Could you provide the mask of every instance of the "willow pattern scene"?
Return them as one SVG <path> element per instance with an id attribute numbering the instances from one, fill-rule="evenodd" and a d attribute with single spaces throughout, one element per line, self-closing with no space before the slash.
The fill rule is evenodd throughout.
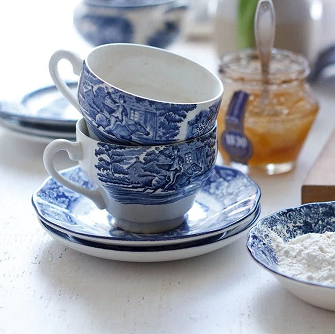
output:
<path id="1" fill-rule="evenodd" d="M 100 140 L 107 141 L 112 141 L 119 140 L 119 142 L 150 144 L 162 144 L 179 140 L 193 138 L 200 136 L 211 130 L 215 125 L 221 101 L 220 99 L 206 109 L 196 111 L 198 104 L 176 104 L 156 101 L 132 95 L 114 88 L 98 79 L 90 72 L 84 63 L 83 72 L 80 81 L 78 95 L 79 104 L 85 117 L 89 119 L 88 126 Z M 193 111 L 194 117 L 187 120 Z"/>
<path id="2" fill-rule="evenodd" d="M 118 146 L 100 142 L 95 152 L 98 162 L 95 166 L 97 169 L 97 175 L 100 181 L 111 196 L 122 201 L 140 199 L 142 203 L 145 200 L 153 201 L 163 197 L 166 199 L 170 196 L 174 197 L 182 195 L 185 196 L 192 194 L 195 190 L 201 186 L 214 166 L 216 158 L 216 132 L 212 131 L 208 136 L 204 136 L 192 141 L 178 145 L 151 147 L 140 146 L 136 147 Z"/>

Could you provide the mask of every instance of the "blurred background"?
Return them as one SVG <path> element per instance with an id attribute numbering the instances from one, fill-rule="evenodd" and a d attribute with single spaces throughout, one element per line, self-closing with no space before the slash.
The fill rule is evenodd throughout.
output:
<path id="1" fill-rule="evenodd" d="M 1 80 L 0 85 L 0 99 L 12 100 L 21 97 L 28 91 L 45 85 L 52 84 L 48 69 L 48 62 L 51 55 L 55 50 L 63 48 L 73 50 L 84 57 L 93 45 L 78 30 L 73 23 L 75 13 L 85 0 L 67 0 L 49 1 L 35 0 L 21 1 L 1 1 L 0 6 L 0 40 L 1 44 L 0 65 Z M 325 67 L 331 73 L 335 59 L 334 49 L 335 41 L 335 0 L 273 0 L 276 11 L 277 19 L 275 47 L 285 48 L 297 52 L 303 53 L 308 59 L 313 70 L 317 69 L 319 75 Z M 254 46 L 253 29 L 253 21 L 257 0 L 191 0 L 178 2 L 182 5 L 186 4 L 188 7 L 183 18 L 180 34 L 165 47 L 175 49 L 176 42 L 182 45 L 184 41 L 191 40 L 196 43 L 202 43 L 206 40 L 207 45 L 214 48 L 218 60 L 223 53 L 237 49 Z M 85 5 L 102 5 L 126 2 L 121 0 L 87 0 Z M 68 74 L 70 79 L 74 79 L 69 68 Z M 128 0 L 128 4 L 140 2 Z M 147 24 L 152 24 L 149 18 Z"/>
<path id="2" fill-rule="evenodd" d="M 0 62 L 0 99 L 11 100 L 19 98 L 31 90 L 46 85 L 53 84 L 48 69 L 49 58 L 55 50 L 62 48 L 67 48 L 84 54 L 90 47 L 86 42 L 79 37 L 73 26 L 73 11 L 78 2 L 75 0 L 68 0 L 48 1 L 36 0 L 26 1 L 20 0 L 15 2 L 9 1 L 2 1 L 0 4 L 0 41 L 1 45 Z"/>

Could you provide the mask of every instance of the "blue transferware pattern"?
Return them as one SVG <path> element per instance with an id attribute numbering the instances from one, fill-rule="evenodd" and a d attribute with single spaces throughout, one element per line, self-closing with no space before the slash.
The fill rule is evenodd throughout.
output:
<path id="1" fill-rule="evenodd" d="M 95 135 L 99 139 L 103 141 L 110 141 L 133 144 L 138 143 L 148 145 L 153 144 L 157 145 L 180 140 L 179 136 L 182 130 L 181 127 L 182 122 L 186 119 L 189 113 L 197 108 L 197 104 L 176 104 L 150 100 L 145 98 L 135 96 L 115 88 L 109 85 L 92 75 L 85 62 L 84 62 L 79 84 L 78 97 L 79 104 L 84 117 L 88 119 L 88 124 L 89 128 Z M 187 126 L 185 139 L 194 138 L 204 134 L 210 130 L 215 126 L 216 120 L 221 102 L 221 97 L 206 110 L 202 110 L 193 120 L 188 121 Z"/>
<path id="2" fill-rule="evenodd" d="M 307 204 L 292 208 L 285 209 L 263 218 L 255 225 L 249 233 L 247 242 L 247 246 L 254 259 L 267 268 L 278 274 L 282 275 L 278 270 L 278 260 L 275 249 L 272 244 L 272 240 L 271 235 L 274 233 L 280 237 L 286 242 L 298 236 L 309 233 L 316 233 L 335 232 L 335 202 L 324 202 L 320 203 L 315 203 Z"/>
<path id="3" fill-rule="evenodd" d="M 148 37 L 146 44 L 150 46 L 152 46 L 160 48 L 165 48 L 173 42 L 180 34 L 181 33 L 180 24 L 174 21 L 168 22 L 170 21 L 166 21 L 158 30 Z"/>
<path id="4" fill-rule="evenodd" d="M 43 126 L 65 127 L 69 127 L 73 128 L 73 132 L 75 132 L 75 125 L 80 117 L 80 113 L 73 107 L 54 85 L 43 87 L 28 93 L 19 102 L 13 103 L 4 101 L 0 101 L 0 117 L 34 124 L 35 125 L 43 124 Z M 67 82 L 68 87 L 75 93 L 77 90 L 77 82 Z"/>
<path id="5" fill-rule="evenodd" d="M 126 18 L 118 16 L 106 16 L 91 14 L 87 14 L 80 18 L 76 25 L 82 36 L 86 41 L 95 46 L 112 43 L 129 43 L 133 42 L 134 36 L 134 28 L 132 23 Z M 95 26 L 100 28 L 98 29 L 91 29 Z"/>
<path id="6" fill-rule="evenodd" d="M 194 205 L 187 214 L 182 225 L 174 230 L 157 234 L 138 234 L 125 231 L 113 224 L 113 218 L 107 211 L 98 209 L 93 202 L 61 185 L 52 178 L 48 178 L 44 183 L 32 196 L 32 203 L 38 215 L 53 227 L 60 229 L 66 233 L 74 233 L 80 237 L 94 239 L 98 241 L 124 244 L 141 245 L 154 243 L 159 244 L 171 243 L 189 240 L 221 233 L 229 229 L 237 227 L 254 214 L 258 208 L 261 194 L 258 186 L 246 175 L 235 169 L 216 165 L 210 176 L 197 194 Z M 78 184 L 90 189 L 94 187 L 79 167 L 74 167 L 62 172 L 63 176 Z"/>
<path id="7" fill-rule="evenodd" d="M 202 184 L 206 179 L 214 166 L 217 154 L 216 147 L 216 128 L 204 135 L 193 140 L 181 143 L 177 145 L 167 145 L 151 147 L 145 146 L 126 146 L 114 145 L 109 143 L 99 142 L 95 151 L 95 155 L 98 159 L 96 166 L 98 178 L 109 195 L 119 202 L 133 204 L 154 204 L 170 203 L 193 194 Z"/>
<path id="8" fill-rule="evenodd" d="M 109 16 L 105 17 L 92 14 L 84 15 L 77 24 L 77 29 L 81 31 L 82 37 L 88 42 L 94 46 L 113 43 L 134 43 L 135 28 L 130 20 L 124 17 L 116 16 Z M 160 28 L 147 38 L 146 45 L 163 48 L 167 47 L 172 41 L 176 39 L 180 33 L 180 26 L 175 22 L 165 22 Z M 91 27 L 93 26 L 99 26 L 99 30 L 93 29 L 86 29 L 83 27 Z"/>
<path id="9" fill-rule="evenodd" d="M 187 2 L 181 4 L 177 1 L 128 1 L 84 1 L 78 5 L 74 12 L 74 24 L 77 30 L 86 41 L 94 46 L 113 43 L 129 43 L 144 44 L 161 48 L 165 48 L 169 45 L 180 35 L 181 31 L 182 18 L 188 7 Z M 164 8 L 161 12 L 156 12 L 155 6 Z M 149 30 L 148 28 L 147 21 L 153 21 Z M 142 26 L 147 26 L 144 30 Z"/>

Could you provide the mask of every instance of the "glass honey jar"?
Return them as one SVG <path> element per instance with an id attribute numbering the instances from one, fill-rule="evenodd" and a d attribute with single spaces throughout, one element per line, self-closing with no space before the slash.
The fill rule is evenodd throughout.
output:
<path id="1" fill-rule="evenodd" d="M 274 49 L 271 58 L 269 74 L 267 78 L 262 77 L 260 62 L 256 50 L 246 49 L 225 54 L 221 59 L 219 73 L 225 87 L 225 91 L 218 118 L 219 150 L 226 164 L 246 170 L 259 169 L 263 170 L 269 175 L 287 172 L 293 169 L 306 138 L 319 110 L 319 105 L 306 79 L 309 73 L 308 61 L 305 57 L 286 50 Z"/>

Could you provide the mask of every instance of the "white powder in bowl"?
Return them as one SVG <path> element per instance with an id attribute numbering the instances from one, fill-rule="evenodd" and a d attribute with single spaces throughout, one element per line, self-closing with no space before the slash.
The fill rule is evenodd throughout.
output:
<path id="1" fill-rule="evenodd" d="M 322 234 L 312 233 L 302 235 L 290 240 L 289 242 L 284 242 L 279 236 L 274 233 L 272 238 L 273 246 L 276 250 L 279 264 L 279 270 L 284 274 L 300 279 L 330 285 L 335 285 L 335 232 L 326 232 Z"/>

